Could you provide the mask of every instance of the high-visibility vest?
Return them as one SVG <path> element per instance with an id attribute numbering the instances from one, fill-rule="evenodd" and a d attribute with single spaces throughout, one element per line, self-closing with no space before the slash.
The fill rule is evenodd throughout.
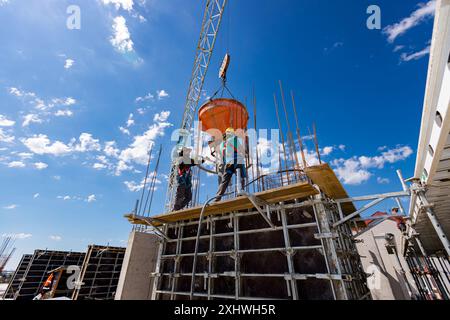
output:
<path id="1" fill-rule="evenodd" d="M 220 146 L 222 158 L 224 164 L 244 164 L 245 162 L 245 155 L 242 154 L 241 150 L 239 150 L 239 147 L 242 146 L 242 139 L 237 136 L 234 136 L 227 138 L 222 142 Z M 232 150 L 228 148 L 231 146 Z"/>
<path id="2" fill-rule="evenodd" d="M 54 277 L 53 272 L 47 279 L 44 284 L 44 288 L 46 288 L 50 289 L 51 285 L 52 285 L 53 277 Z"/>

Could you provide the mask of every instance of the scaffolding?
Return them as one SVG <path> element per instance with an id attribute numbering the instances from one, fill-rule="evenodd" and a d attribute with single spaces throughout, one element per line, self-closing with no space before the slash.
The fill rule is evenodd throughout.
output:
<path id="1" fill-rule="evenodd" d="M 80 275 L 78 279 L 76 288 L 73 293 L 72 300 L 113 300 L 116 292 L 119 278 L 125 253 L 125 248 L 105 246 L 90 245 L 83 262 Z"/>

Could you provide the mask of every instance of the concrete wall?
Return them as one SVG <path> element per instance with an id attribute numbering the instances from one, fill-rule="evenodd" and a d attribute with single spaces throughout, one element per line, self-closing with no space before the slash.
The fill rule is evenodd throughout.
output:
<path id="1" fill-rule="evenodd" d="M 357 248 L 360 255 L 365 273 L 376 273 L 379 277 L 372 276 L 368 278 L 369 287 L 371 291 L 372 296 L 374 300 L 410 300 L 410 291 L 413 295 L 418 291 L 415 287 L 414 281 L 409 271 L 408 266 L 405 260 L 401 255 L 400 244 L 401 246 L 401 233 L 398 229 L 395 221 L 390 220 L 386 220 L 357 237 L 358 240 L 363 240 L 363 242 L 357 244 Z M 385 233 L 392 233 L 395 237 L 395 241 L 398 254 L 389 254 L 386 246 Z M 375 272 L 374 265 L 379 271 Z M 403 276 L 402 269 L 406 272 Z M 374 286 L 370 287 L 371 282 Z"/>
<path id="2" fill-rule="evenodd" d="M 116 295 L 115 300 L 150 300 L 152 292 L 153 280 L 150 276 L 150 274 L 155 271 L 157 259 L 158 243 L 158 237 L 152 234 L 144 233 L 133 231 L 130 235 L 124 259 Z"/>

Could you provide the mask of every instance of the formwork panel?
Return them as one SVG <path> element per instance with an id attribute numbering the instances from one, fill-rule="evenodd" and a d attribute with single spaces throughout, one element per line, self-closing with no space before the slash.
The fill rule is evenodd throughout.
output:
<path id="1" fill-rule="evenodd" d="M 31 300 L 39 294 L 44 282 L 49 275 L 49 272 L 60 267 L 75 266 L 81 267 L 82 262 L 85 254 L 80 252 L 48 251 L 50 250 L 35 250 L 28 264 L 18 288 L 13 298 L 17 300 Z M 66 288 L 62 295 L 67 296 L 71 296 L 72 289 Z"/>
<path id="2" fill-rule="evenodd" d="M 31 261 L 32 255 L 28 254 L 24 254 L 26 255 L 23 255 L 15 272 L 12 278 L 11 279 L 7 289 L 4 296 L 5 299 L 14 299 L 16 292 L 18 292 L 19 287 L 22 282 L 24 278 L 25 273 L 28 267 L 29 262 Z"/>
<path id="3" fill-rule="evenodd" d="M 79 282 L 80 286 L 74 291 L 72 298 L 74 300 L 113 300 L 116 292 L 126 248 L 90 245 L 82 266 Z"/>
<path id="4" fill-rule="evenodd" d="M 332 290 L 330 282 L 328 280 L 318 279 L 308 279 L 306 280 L 298 280 L 297 285 L 299 297 L 300 300 L 332 300 L 334 299 Z"/>
<path id="5" fill-rule="evenodd" d="M 317 274 L 315 273 L 325 274 L 328 272 L 324 255 L 318 250 L 303 250 L 297 252 L 293 257 L 293 264 L 295 272 L 301 274 Z"/>
<path id="6" fill-rule="evenodd" d="M 240 264 L 242 274 L 243 273 L 268 274 L 277 274 L 284 273 L 288 272 L 288 264 L 285 256 L 282 252 L 276 251 L 271 252 L 253 252 L 242 254 Z M 261 279 L 262 281 L 266 279 Z"/>
<path id="7" fill-rule="evenodd" d="M 154 298 L 183 300 L 194 299 L 283 299 L 291 300 L 350 299 L 361 297 L 368 292 L 364 275 L 361 271 L 359 258 L 356 253 L 356 249 L 351 241 L 351 229 L 347 227 L 339 227 L 336 231 L 340 237 L 334 238 L 329 236 L 332 224 L 338 213 L 332 202 L 325 198 L 321 199 L 307 198 L 277 204 L 269 208 L 270 224 L 262 217 L 262 213 L 255 210 L 232 212 L 218 216 L 210 216 L 202 220 L 201 231 L 197 236 L 198 222 L 189 220 L 176 222 L 177 226 L 167 224 L 164 230 L 170 230 L 167 234 L 170 239 L 162 240 L 158 271 L 155 278 Z M 196 256 L 194 289 L 191 293 L 191 281 L 195 256 Z M 198 237 L 198 250 L 195 254 Z"/>
<path id="8" fill-rule="evenodd" d="M 288 284 L 284 278 L 280 277 L 267 277 L 262 280 L 260 277 L 242 277 L 242 296 L 251 298 L 252 297 L 257 297 L 271 299 L 283 299 L 288 300 L 292 299 L 289 293 L 287 288 Z"/>

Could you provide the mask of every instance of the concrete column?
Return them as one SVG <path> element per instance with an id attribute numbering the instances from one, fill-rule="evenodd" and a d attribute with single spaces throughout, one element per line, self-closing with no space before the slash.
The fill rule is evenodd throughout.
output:
<path id="1" fill-rule="evenodd" d="M 127 247 L 125 254 L 117 289 L 115 300 L 150 300 L 151 298 L 153 286 L 153 278 L 150 277 L 150 274 L 155 271 L 157 260 L 157 255 L 159 243 L 159 239 L 156 235 L 134 231 L 130 235 Z"/>

